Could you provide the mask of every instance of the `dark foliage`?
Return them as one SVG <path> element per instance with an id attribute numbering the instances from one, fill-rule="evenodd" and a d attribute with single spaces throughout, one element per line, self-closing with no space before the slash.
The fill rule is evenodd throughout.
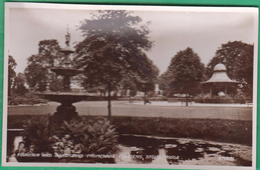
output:
<path id="1" fill-rule="evenodd" d="M 28 60 L 28 64 L 24 72 L 26 77 L 27 83 L 32 90 L 39 91 L 45 91 L 46 89 L 47 83 L 49 83 L 50 89 L 52 91 L 59 91 L 62 84 L 61 78 L 57 76 L 49 70 L 51 68 L 62 62 L 62 55 L 59 53 L 60 47 L 57 41 L 58 40 L 43 40 L 39 42 L 39 53 L 35 55 L 30 56 L 27 60 Z"/>
<path id="2" fill-rule="evenodd" d="M 8 57 L 8 96 L 11 96 L 13 92 L 13 88 L 16 76 L 16 74 L 15 70 L 14 70 L 17 65 L 16 61 L 14 59 L 10 54 Z"/>
<path id="3" fill-rule="evenodd" d="M 241 88 L 242 92 L 244 92 L 248 97 L 252 97 L 253 81 L 253 65 L 254 65 L 253 61 L 253 57 L 254 45 L 244 43 L 240 41 L 232 41 L 234 42 L 229 42 L 225 44 L 222 44 L 216 52 L 215 56 L 214 56 L 208 64 L 206 70 L 206 75 L 209 79 L 210 78 L 213 72 L 214 67 L 216 64 L 223 63 L 227 68 L 227 73 L 230 78 L 234 80 L 240 81 L 242 85 Z"/>
<path id="4" fill-rule="evenodd" d="M 23 104 L 30 105 L 43 103 L 47 103 L 47 100 L 42 98 L 38 95 L 32 92 L 28 92 L 28 93 L 21 95 L 17 95 L 9 96 L 8 99 L 8 105 L 10 105 L 14 106 Z"/>
<path id="5" fill-rule="evenodd" d="M 202 63 L 201 62 L 199 57 L 192 49 L 188 47 L 188 48 L 184 50 L 179 52 L 173 57 L 169 66 L 168 67 L 167 71 L 161 75 L 159 79 L 159 83 L 160 89 L 169 94 L 180 93 L 190 95 L 194 95 L 199 92 L 198 87 L 200 82 L 202 81 L 204 73 L 204 64 Z"/>
<path id="6" fill-rule="evenodd" d="M 148 36 L 149 32 L 147 25 L 139 25 L 142 20 L 139 16 L 133 16 L 130 12 L 118 10 L 108 10 L 106 11 L 100 11 L 96 14 L 93 14 L 92 19 L 85 19 L 79 28 L 82 32 L 85 39 L 76 45 L 76 51 L 75 62 L 78 68 L 84 69 L 84 76 L 81 84 L 87 89 L 100 87 L 108 92 L 108 115 L 111 116 L 110 91 L 116 90 L 120 87 L 129 88 L 133 90 L 139 89 L 143 91 L 153 90 L 154 86 L 154 82 L 159 72 L 157 67 L 153 65 L 152 61 L 146 56 L 145 51 L 151 50 L 152 42 L 150 41 Z"/>

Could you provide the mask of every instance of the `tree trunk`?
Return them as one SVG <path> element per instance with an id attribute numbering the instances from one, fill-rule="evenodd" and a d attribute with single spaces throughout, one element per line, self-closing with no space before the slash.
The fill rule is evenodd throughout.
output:
<path id="1" fill-rule="evenodd" d="M 188 106 L 188 94 L 186 94 L 186 106 Z"/>
<path id="2" fill-rule="evenodd" d="M 111 118 L 111 88 L 109 83 L 108 88 L 108 120 L 112 119 Z"/>

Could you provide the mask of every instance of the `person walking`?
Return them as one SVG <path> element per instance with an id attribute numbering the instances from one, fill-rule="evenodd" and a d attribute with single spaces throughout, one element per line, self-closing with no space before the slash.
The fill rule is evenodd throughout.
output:
<path id="1" fill-rule="evenodd" d="M 144 98 L 144 105 L 146 105 L 146 103 L 152 104 L 151 103 L 149 99 L 148 95 L 145 95 Z"/>

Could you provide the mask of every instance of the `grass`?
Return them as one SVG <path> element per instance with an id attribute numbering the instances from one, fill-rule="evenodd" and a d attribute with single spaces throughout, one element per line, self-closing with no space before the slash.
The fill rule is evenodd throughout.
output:
<path id="1" fill-rule="evenodd" d="M 224 107 L 216 106 L 218 107 L 206 106 L 201 107 L 191 106 L 187 107 L 183 106 L 163 106 L 143 105 L 129 104 L 125 101 L 112 101 L 112 115 L 115 116 L 140 117 L 157 117 L 178 118 L 182 118 L 205 119 L 205 118 L 212 119 L 218 119 L 241 120 L 252 120 L 252 107 Z M 76 109 L 78 113 L 82 116 L 86 116 L 90 115 L 95 116 L 107 116 L 107 101 L 89 101 L 87 102 L 83 102 L 75 103 Z M 50 102 L 49 105 L 41 106 L 40 107 L 34 106 L 12 107 L 8 107 L 8 115 L 45 115 L 48 113 L 52 113 L 56 112 L 56 108 L 60 103 Z"/>
<path id="2" fill-rule="evenodd" d="M 117 116 L 113 116 L 111 122 L 117 127 L 117 131 L 121 134 L 128 134 L 147 135 L 167 137 L 172 137 L 191 138 L 231 143 L 244 144 L 252 147 L 252 121 L 236 120 L 210 119 L 198 119 L 176 118 L 149 117 L 135 117 Z M 9 115 L 8 118 L 8 129 L 16 129 L 23 128 L 23 126 L 31 117 L 36 115 Z M 99 118 L 96 116 L 83 116 L 89 119 L 94 119 Z M 42 114 L 37 116 L 43 116 Z"/>

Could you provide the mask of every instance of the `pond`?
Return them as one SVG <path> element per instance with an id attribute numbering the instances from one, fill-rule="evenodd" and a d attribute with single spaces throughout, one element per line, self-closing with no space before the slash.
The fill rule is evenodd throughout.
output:
<path id="1" fill-rule="evenodd" d="M 208 141 L 179 138 L 167 138 L 150 136 L 130 135 L 124 134 L 119 137 L 119 141 L 118 150 L 112 155 L 101 155 L 87 154 L 80 157 L 77 155 L 73 155 L 77 157 L 73 159 L 64 159 L 53 157 L 46 159 L 17 159 L 21 162 L 41 162 L 68 162 L 89 163 L 93 163 L 93 159 L 89 161 L 91 158 L 95 158 L 95 162 L 104 163 L 129 164 L 146 164 L 169 165 L 210 165 L 241 166 L 252 166 L 252 147 L 243 145 L 226 143 L 219 143 Z M 20 136 L 14 136 L 12 148 L 17 148 L 19 143 L 23 138 Z M 17 162 L 17 160 L 14 156 L 10 156 L 7 162 Z"/>
<path id="2" fill-rule="evenodd" d="M 149 137 L 145 136 L 127 135 L 122 135 L 119 141 L 120 145 L 119 146 L 120 150 L 116 158 L 125 158 L 123 159 L 115 159 L 118 163 L 122 162 L 126 164 L 139 163 L 154 164 L 195 165 L 217 165 L 240 166 L 252 166 L 252 158 L 251 151 L 252 153 L 252 148 L 248 146 L 242 145 L 223 143 L 218 143 L 207 141 L 189 139 L 173 138 Z"/>

